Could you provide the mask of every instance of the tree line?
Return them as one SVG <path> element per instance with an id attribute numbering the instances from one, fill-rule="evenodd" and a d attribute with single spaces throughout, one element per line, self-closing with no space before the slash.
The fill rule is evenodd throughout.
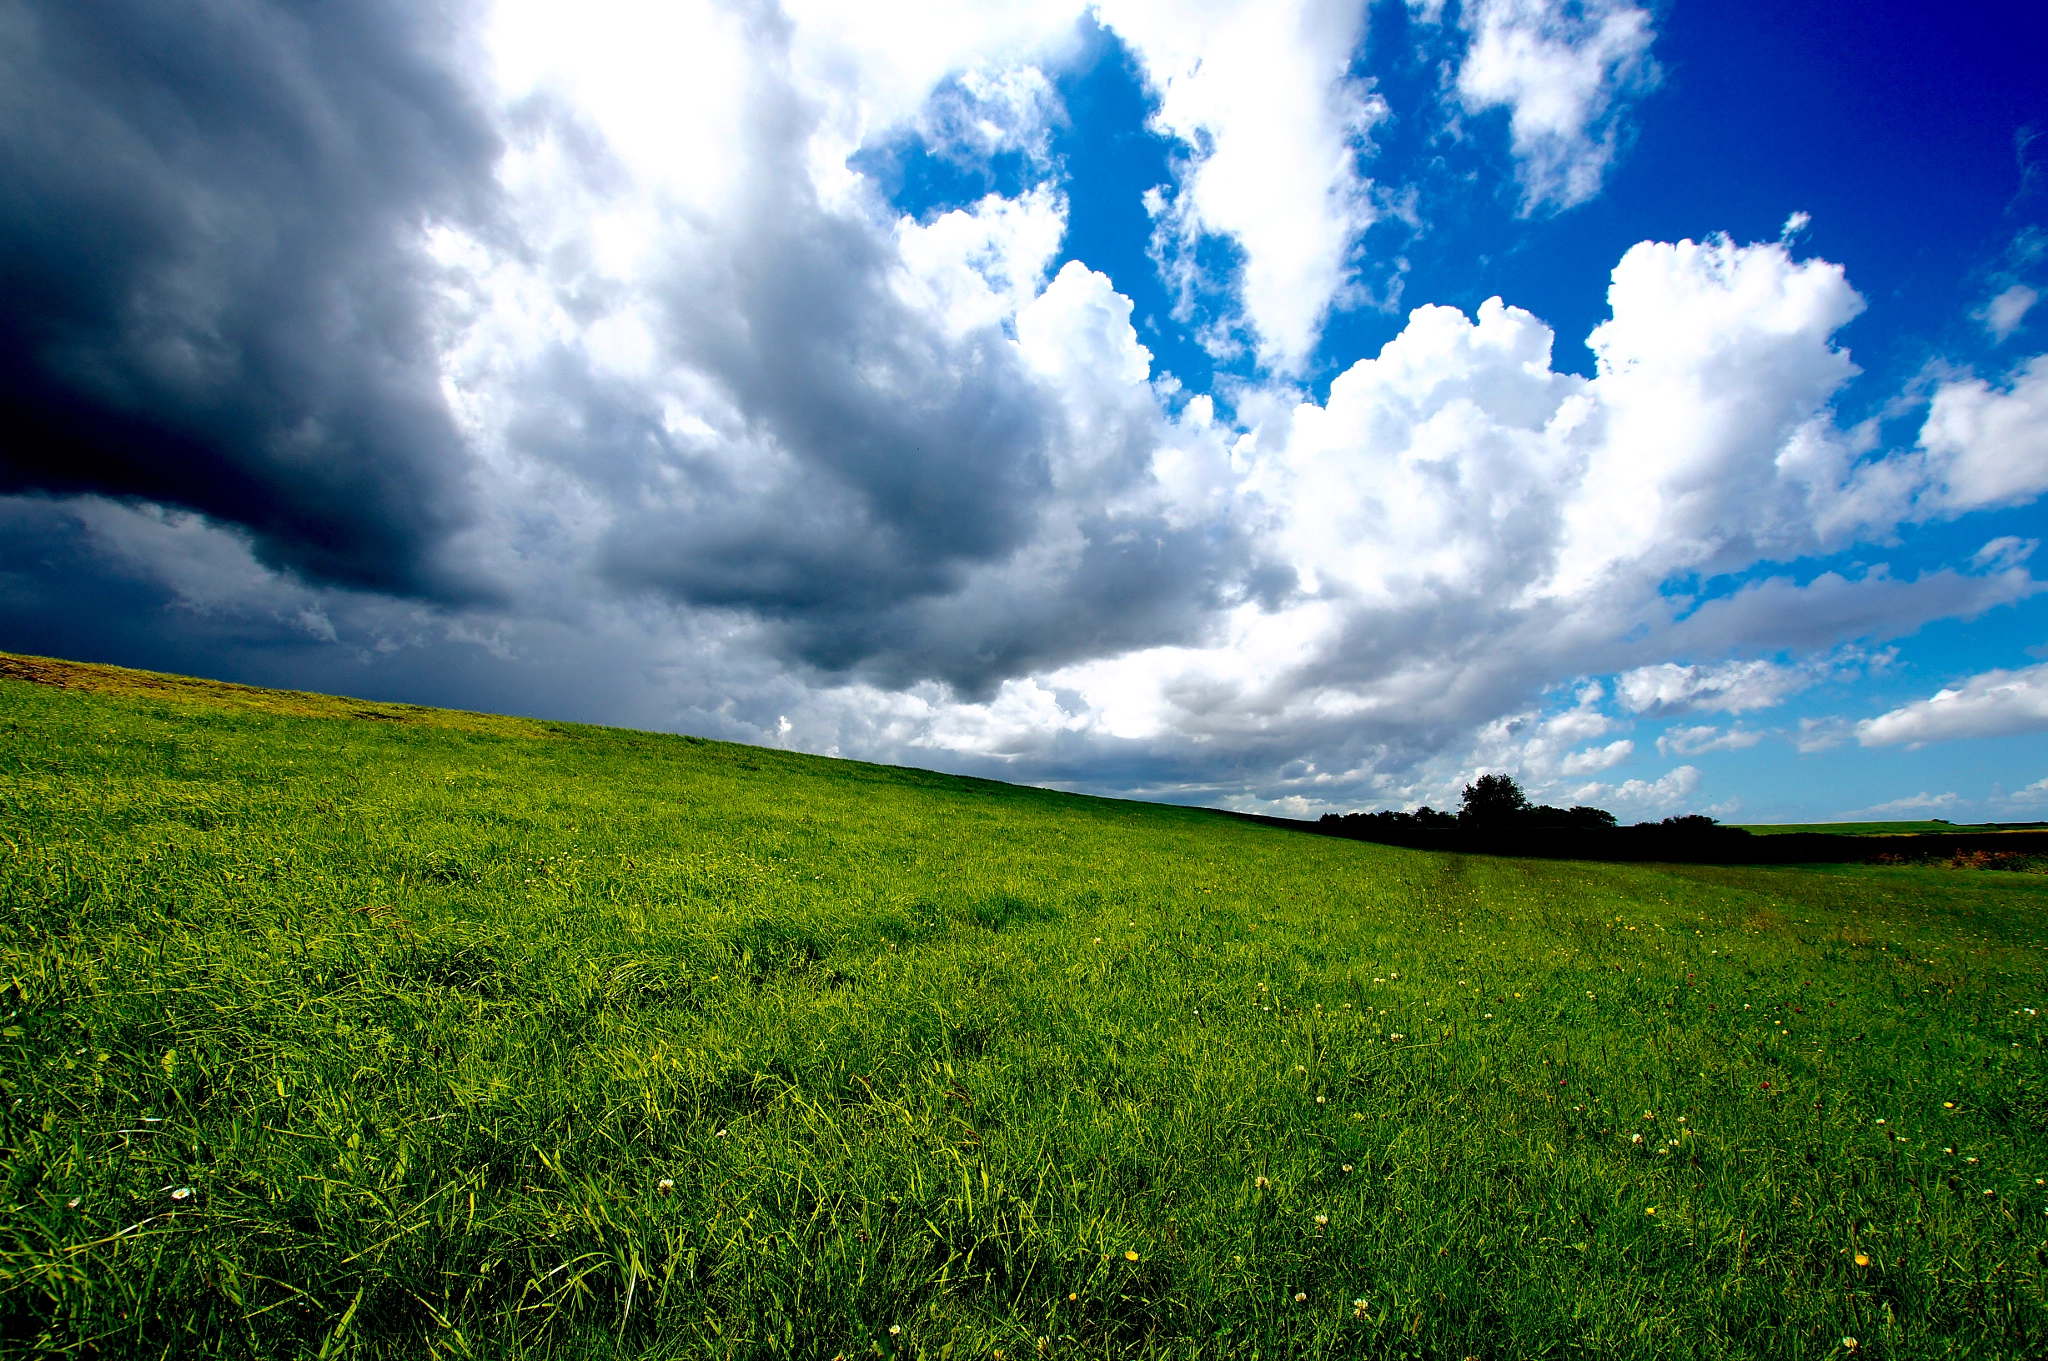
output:
<path id="1" fill-rule="evenodd" d="M 1564 808 L 1531 803 L 1515 778 L 1502 774 L 1485 774 L 1463 788 L 1460 810 L 1454 813 L 1425 806 L 1415 810 L 1323 815 L 1316 829 L 1330 835 L 1432 849 L 1549 853 L 1585 853 L 1636 858 L 1636 853 L 1691 859 L 1690 852 L 1710 847 L 1720 851 L 1751 837 L 1745 829 L 1724 826 L 1704 814 L 1688 814 L 1623 826 L 1610 811 L 1582 804 Z"/>

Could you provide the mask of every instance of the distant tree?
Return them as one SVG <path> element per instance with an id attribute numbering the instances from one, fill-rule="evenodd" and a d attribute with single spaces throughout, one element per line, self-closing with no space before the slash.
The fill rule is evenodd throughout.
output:
<path id="1" fill-rule="evenodd" d="M 1513 777 L 1502 774 L 1486 774 L 1464 787 L 1459 817 L 1462 822 L 1477 825 L 1498 825 L 1511 824 L 1522 819 L 1531 810 L 1526 796 Z"/>
<path id="2" fill-rule="evenodd" d="M 1747 836 L 1746 832 L 1740 829 L 1723 827 L 1716 819 L 1704 814 L 1686 814 L 1666 817 L 1659 822 L 1647 821 L 1636 823 L 1635 828 L 1671 834 L 1675 833 L 1691 837 L 1719 836 Z"/>
<path id="3" fill-rule="evenodd" d="M 1565 808 L 1546 805 L 1535 805 L 1526 808 L 1515 820 L 1517 825 L 1533 829 L 1548 829 L 1577 832 L 1613 830 L 1617 824 L 1613 815 L 1602 809 L 1581 805 Z"/>

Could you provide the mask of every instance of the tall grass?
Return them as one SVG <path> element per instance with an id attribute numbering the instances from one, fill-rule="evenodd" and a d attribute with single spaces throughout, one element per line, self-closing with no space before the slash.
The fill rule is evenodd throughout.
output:
<path id="1" fill-rule="evenodd" d="M 2039 1356 L 2048 1345 L 2042 877 L 1909 867 L 1766 870 L 1563 864 L 1424 854 L 1279 832 L 1210 816 L 671 737 L 410 713 L 356 720 L 0 682 L 0 1103 L 7 1203 L 0 1225 L 0 1331 L 9 1354 L 432 1356 L 1749 1356 L 1974 1356 Z"/>

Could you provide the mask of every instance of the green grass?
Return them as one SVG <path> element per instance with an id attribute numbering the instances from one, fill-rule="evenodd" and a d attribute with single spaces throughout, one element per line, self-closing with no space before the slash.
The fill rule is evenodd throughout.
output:
<path id="1" fill-rule="evenodd" d="M 2048 825 L 2041 823 L 1985 824 L 1959 824 L 1937 821 L 1922 820 L 1916 821 L 1845 822 L 1802 824 L 1745 824 L 1742 828 L 1755 834 L 1816 833 L 1865 836 L 1869 835 L 1950 834 L 2039 829 Z"/>
<path id="2" fill-rule="evenodd" d="M 2041 1034 L 2044 877 L 1924 868 L 1743 869 L 1589 865 L 1434 855 L 1245 825 L 1214 816 L 650 734 L 452 716 L 333 717 L 87 678 L 71 690 L 0 679 L 1 1151 L 0 1350 L 13 1355 L 932 1357 L 1843 1357 L 1848 1335 L 1871 1357 L 2037 1357 L 2048 1344 L 2042 1265 L 2048 1228 L 2048 1089 Z"/>

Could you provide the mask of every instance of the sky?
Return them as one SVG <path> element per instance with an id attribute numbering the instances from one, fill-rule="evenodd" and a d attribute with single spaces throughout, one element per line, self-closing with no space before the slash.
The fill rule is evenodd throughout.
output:
<path id="1" fill-rule="evenodd" d="M 1222 0 L 912 6 L 873 1 L 0 0 L 0 648 L 338 693 L 672 731 L 1103 794 L 1294 815 L 1455 803 L 1477 773 L 1512 773 L 1538 802 L 1743 821 L 2048 819 L 2048 188 L 2048 16 L 2037 3 L 1763 5 L 1759 0 Z"/>

